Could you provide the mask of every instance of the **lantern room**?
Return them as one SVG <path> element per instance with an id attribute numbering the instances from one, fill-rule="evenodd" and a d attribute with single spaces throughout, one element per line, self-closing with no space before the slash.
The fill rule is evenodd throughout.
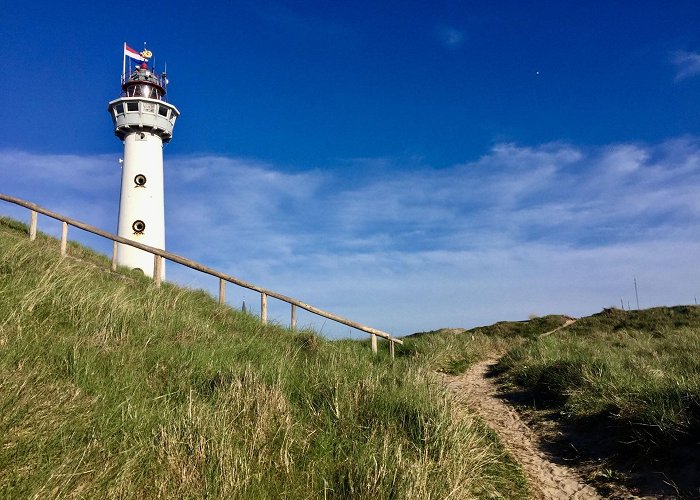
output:
<path id="1" fill-rule="evenodd" d="M 136 67 L 123 84 L 122 87 L 124 97 L 141 97 L 162 100 L 166 92 L 166 84 L 167 80 L 165 75 L 159 75 L 153 71 L 149 70 L 146 63 L 142 63 L 141 65 Z"/>

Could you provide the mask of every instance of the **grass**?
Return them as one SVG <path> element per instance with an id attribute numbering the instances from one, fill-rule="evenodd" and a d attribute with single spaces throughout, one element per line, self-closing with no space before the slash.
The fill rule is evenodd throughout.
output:
<path id="1" fill-rule="evenodd" d="M 695 306 L 681 306 L 673 308 L 657 308 L 641 311 L 625 311 L 613 309 L 581 320 L 566 332 L 531 341 L 513 350 L 501 360 L 500 367 L 508 381 L 535 393 L 541 402 L 556 406 L 566 418 L 577 420 L 604 417 L 617 425 L 628 429 L 635 444 L 646 448 L 663 447 L 677 440 L 700 435 L 700 360 L 700 308 Z"/>
<path id="2" fill-rule="evenodd" d="M 150 280 L 128 272 L 110 273 L 108 259 L 71 243 L 68 254 L 80 259 L 58 257 L 58 241 L 40 234 L 35 242 L 28 242 L 26 225 L 0 218 L 0 498 L 129 498 L 421 498 L 527 497 L 527 488 L 519 467 L 510 460 L 489 430 L 474 416 L 457 409 L 431 370 L 433 355 L 407 355 L 412 345 L 392 364 L 385 353 L 372 357 L 366 342 L 328 341 L 311 331 L 293 332 L 276 325 L 263 325 L 253 316 L 220 305 L 206 293 L 167 285 L 155 289 Z"/>
<path id="3" fill-rule="evenodd" d="M 497 369 L 506 385 L 527 395 L 532 407 L 544 410 L 558 421 L 564 443 L 577 450 L 578 459 L 593 460 L 607 470 L 593 472 L 592 478 L 602 488 L 622 482 L 641 489 L 643 495 L 656 496 L 675 495 L 693 497 L 700 495 L 700 480 L 697 474 L 700 442 L 700 306 L 677 306 L 635 311 L 613 309 L 579 320 L 576 324 L 549 336 L 531 339 L 514 348 L 500 360 Z"/>
<path id="4" fill-rule="evenodd" d="M 599 314 L 580 319 L 565 329 L 546 336 L 541 335 L 563 325 L 568 317 L 551 315 L 520 322 L 501 322 L 485 327 L 424 332 L 408 337 L 398 351 L 401 356 L 452 374 L 462 373 L 475 362 L 495 353 L 503 354 L 495 371 L 512 387 L 529 391 L 537 404 L 558 409 L 562 417 L 575 421 L 606 419 L 617 427 L 627 429 L 629 441 L 646 449 L 665 446 L 682 439 L 700 436 L 700 336 L 700 306 L 678 306 L 635 311 L 608 309 Z"/>
<path id="5" fill-rule="evenodd" d="M 439 371 L 454 375 L 463 373 L 474 363 L 496 354 L 503 353 L 517 345 L 562 326 L 568 318 L 560 315 L 550 315 L 520 322 L 506 321 L 489 326 L 473 328 L 469 330 L 459 329 L 445 329 L 418 333 L 404 339 L 405 344 L 397 350 L 398 355 L 408 358 L 419 364 L 429 366 Z"/>
<path id="6" fill-rule="evenodd" d="M 583 461 L 592 482 L 608 494 L 613 494 L 619 484 L 624 483 L 649 495 L 700 495 L 698 475 L 700 442 L 700 306 L 677 306 L 635 311 L 608 309 L 554 332 L 570 318 L 563 316 L 547 316 L 520 322 L 502 322 L 469 330 L 453 329 L 424 332 L 407 338 L 399 353 L 408 359 L 453 374 L 463 373 L 475 362 L 487 357 L 502 356 L 493 374 L 498 376 L 506 394 L 530 409 L 529 418 L 555 418 L 557 434 L 544 439 L 558 450 L 554 453 Z"/>

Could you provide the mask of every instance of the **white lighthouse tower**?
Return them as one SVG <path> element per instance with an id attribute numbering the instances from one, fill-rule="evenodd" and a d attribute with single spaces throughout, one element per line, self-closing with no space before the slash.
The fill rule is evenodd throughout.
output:
<path id="1" fill-rule="evenodd" d="M 175 122 L 179 114 L 177 108 L 166 101 L 167 78 L 165 72 L 160 75 L 147 65 L 151 52 L 145 49 L 140 54 L 124 44 L 125 61 L 128 56 L 141 62 L 128 76 L 125 63 L 123 67 L 121 97 L 110 102 L 108 108 L 114 124 L 115 133 L 124 143 L 118 229 L 118 236 L 161 249 L 165 248 L 163 145 L 171 140 Z M 124 244 L 117 244 L 117 264 L 142 271 L 148 276 L 153 276 L 154 255 Z"/>

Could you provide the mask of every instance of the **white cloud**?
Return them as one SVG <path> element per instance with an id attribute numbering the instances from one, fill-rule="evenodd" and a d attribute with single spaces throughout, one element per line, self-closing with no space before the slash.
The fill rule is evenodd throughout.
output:
<path id="1" fill-rule="evenodd" d="M 384 165 L 382 176 L 366 175 L 350 183 L 336 169 L 291 171 L 252 160 L 209 156 L 165 157 L 168 248 L 210 266 L 347 317 L 400 334 L 446 326 L 473 326 L 505 319 L 522 319 L 531 313 L 587 314 L 631 298 L 632 275 L 638 276 L 642 306 L 692 302 L 700 276 L 695 262 L 700 246 L 700 139 L 684 137 L 658 144 L 613 144 L 595 149 L 557 143 L 531 147 L 502 143 L 475 161 L 443 169 L 402 165 L 396 160 L 358 159 L 342 163 Z M 116 226 L 119 180 L 113 158 L 42 155 L 0 151 L 0 189 L 110 230 Z M 215 290 L 215 281 L 172 267 L 168 278 Z M 233 304 L 257 305 L 259 299 L 251 292 L 232 289 L 227 294 Z M 287 322 L 287 306 L 271 304 L 273 314 Z M 316 321 L 327 333 L 347 333 L 347 329 Z"/>
<path id="2" fill-rule="evenodd" d="M 89 156 L 73 155 L 38 154 L 13 150 L 0 151 L 0 192 L 26 199 L 51 210 L 108 230 L 116 229 L 117 219 L 114 207 L 118 206 L 120 170 L 118 155 L 93 155 Z M 48 220 L 42 229 L 52 234 L 60 234 L 60 225 Z M 22 210 L 12 214 L 25 219 L 25 211 Z"/>
<path id="3" fill-rule="evenodd" d="M 445 45 L 452 48 L 462 45 L 464 38 L 464 33 L 461 31 L 452 27 L 445 26 L 438 28 L 437 33 L 438 39 Z"/>
<path id="4" fill-rule="evenodd" d="M 675 52 L 672 57 L 672 61 L 677 67 L 676 81 L 677 81 L 692 77 L 700 74 L 700 53 L 683 51 L 681 50 Z"/>

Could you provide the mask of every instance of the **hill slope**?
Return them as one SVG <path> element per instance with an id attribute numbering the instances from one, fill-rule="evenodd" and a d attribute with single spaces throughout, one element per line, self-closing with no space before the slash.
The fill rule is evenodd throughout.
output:
<path id="1" fill-rule="evenodd" d="M 569 464 L 578 463 L 589 480 L 604 494 L 611 494 L 624 485 L 642 495 L 657 496 L 680 494 L 700 498 L 700 397 L 700 306 L 677 306 L 635 311 L 608 309 L 555 331 L 568 320 L 566 316 L 548 316 L 522 322 L 503 322 L 470 330 L 447 329 L 417 334 L 406 339 L 400 353 L 414 360 L 431 364 L 448 373 L 464 373 L 468 367 L 494 353 L 500 353 L 500 361 L 487 375 L 491 381 L 496 375 L 501 385 L 501 396 L 523 409 L 533 427 L 540 429 L 548 452 Z"/>
<path id="2" fill-rule="evenodd" d="M 519 400 L 528 400 L 533 407 L 549 410 L 549 417 L 562 423 L 569 448 L 573 447 L 580 452 L 578 459 L 604 461 L 618 478 L 654 495 L 679 492 L 691 496 L 700 496 L 700 403 L 700 306 L 677 306 L 635 311 L 610 309 L 580 320 L 575 324 L 550 336 L 529 341 L 511 350 L 500 362 L 497 369 Z"/>
<path id="3" fill-rule="evenodd" d="M 439 371 L 451 374 L 463 373 L 474 363 L 498 353 L 504 353 L 530 339 L 563 326 L 571 318 L 561 315 L 549 315 L 525 321 L 504 321 L 488 326 L 481 326 L 467 330 L 462 328 L 444 329 L 427 332 L 420 332 L 404 338 L 404 345 L 399 347 L 398 355 L 412 359 L 416 363 L 427 365 Z"/>
<path id="4" fill-rule="evenodd" d="M 519 499 L 528 495 L 520 469 L 507 457 L 490 432 L 474 417 L 456 411 L 444 390 L 429 373 L 426 365 L 399 359 L 393 364 L 382 354 L 373 358 L 366 343 L 325 341 L 312 332 L 292 332 L 274 325 L 263 326 L 255 317 L 219 305 L 205 293 L 166 285 L 156 289 L 149 280 L 127 272 L 109 273 L 107 259 L 73 244 L 69 253 L 81 259 L 58 257 L 58 242 L 41 234 L 36 242 L 28 242 L 24 225 L 0 218 L 0 497 L 273 498 L 427 498 L 500 496 Z"/>

